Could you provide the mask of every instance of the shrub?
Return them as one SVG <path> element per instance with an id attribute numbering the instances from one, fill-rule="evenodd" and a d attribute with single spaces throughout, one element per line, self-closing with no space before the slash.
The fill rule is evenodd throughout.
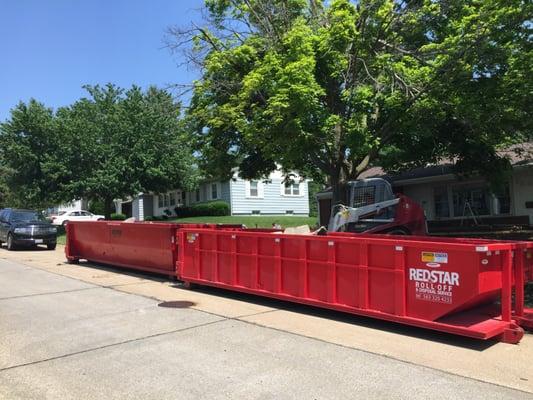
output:
<path id="1" fill-rule="evenodd" d="M 97 200 L 90 200 L 88 206 L 88 211 L 94 214 L 99 215 L 104 215 L 105 213 L 105 209 L 104 202 L 100 200 L 96 199 Z"/>
<path id="2" fill-rule="evenodd" d="M 213 201 L 193 204 L 193 205 L 185 207 L 176 207 L 175 209 L 176 215 L 180 218 L 202 216 L 225 216 L 230 215 L 230 207 L 228 203 L 224 201 L 217 200 Z"/>
<path id="3" fill-rule="evenodd" d="M 153 222 L 160 221 L 165 221 L 169 219 L 170 218 L 166 215 L 161 215 L 163 216 L 151 216 L 145 217 L 144 221 L 155 221 Z"/>
<path id="4" fill-rule="evenodd" d="M 122 221 L 127 219 L 126 215 L 118 213 L 112 213 L 110 217 L 111 220 L 117 220 Z"/>

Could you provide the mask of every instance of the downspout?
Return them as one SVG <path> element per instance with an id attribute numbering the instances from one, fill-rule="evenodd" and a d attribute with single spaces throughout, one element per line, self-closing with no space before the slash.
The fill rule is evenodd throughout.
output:
<path id="1" fill-rule="evenodd" d="M 230 178 L 229 183 L 229 199 L 230 211 L 230 215 L 233 216 L 233 209 L 232 196 L 233 184 L 233 180 L 234 179 Z"/>

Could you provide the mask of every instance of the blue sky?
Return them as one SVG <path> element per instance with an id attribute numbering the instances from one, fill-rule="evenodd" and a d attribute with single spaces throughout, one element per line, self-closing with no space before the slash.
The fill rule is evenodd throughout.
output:
<path id="1" fill-rule="evenodd" d="M 183 26 L 200 19 L 201 0 L 5 0 L 0 3 L 0 121 L 4 121 L 9 115 L 9 110 L 21 100 L 26 101 L 32 97 L 54 108 L 70 104 L 85 94 L 82 85 L 112 82 L 125 88 L 135 84 L 145 87 L 154 84 L 162 87 L 172 83 L 190 83 L 198 73 L 176 65 L 180 61 L 164 47 L 165 29 L 171 25 Z"/>

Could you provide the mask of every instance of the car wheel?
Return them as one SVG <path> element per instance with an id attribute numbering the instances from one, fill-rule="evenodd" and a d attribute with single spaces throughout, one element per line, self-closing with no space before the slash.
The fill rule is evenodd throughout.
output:
<path id="1" fill-rule="evenodd" d="M 56 245 L 55 243 L 53 244 L 47 244 L 47 249 L 50 250 L 54 250 L 56 249 Z"/>
<path id="2" fill-rule="evenodd" d="M 15 249 L 15 246 L 13 242 L 13 238 L 11 233 L 9 233 L 7 239 L 6 246 L 7 244 L 7 249 L 10 250 L 10 251 Z"/>
<path id="3" fill-rule="evenodd" d="M 64 226 L 64 227 L 68 224 L 68 220 L 66 220 L 62 222 L 62 226 Z"/>

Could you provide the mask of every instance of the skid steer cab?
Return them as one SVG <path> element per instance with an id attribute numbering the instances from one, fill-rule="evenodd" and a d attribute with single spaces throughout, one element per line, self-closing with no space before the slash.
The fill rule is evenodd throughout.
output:
<path id="1" fill-rule="evenodd" d="M 368 179 L 348 182 L 346 186 L 346 194 L 347 204 L 337 204 L 332 207 L 328 227 L 328 232 L 345 232 L 408 235 L 427 235 L 427 227 L 425 213 L 421 206 L 408 197 L 403 195 L 395 196 L 390 183 L 380 178 Z"/>

